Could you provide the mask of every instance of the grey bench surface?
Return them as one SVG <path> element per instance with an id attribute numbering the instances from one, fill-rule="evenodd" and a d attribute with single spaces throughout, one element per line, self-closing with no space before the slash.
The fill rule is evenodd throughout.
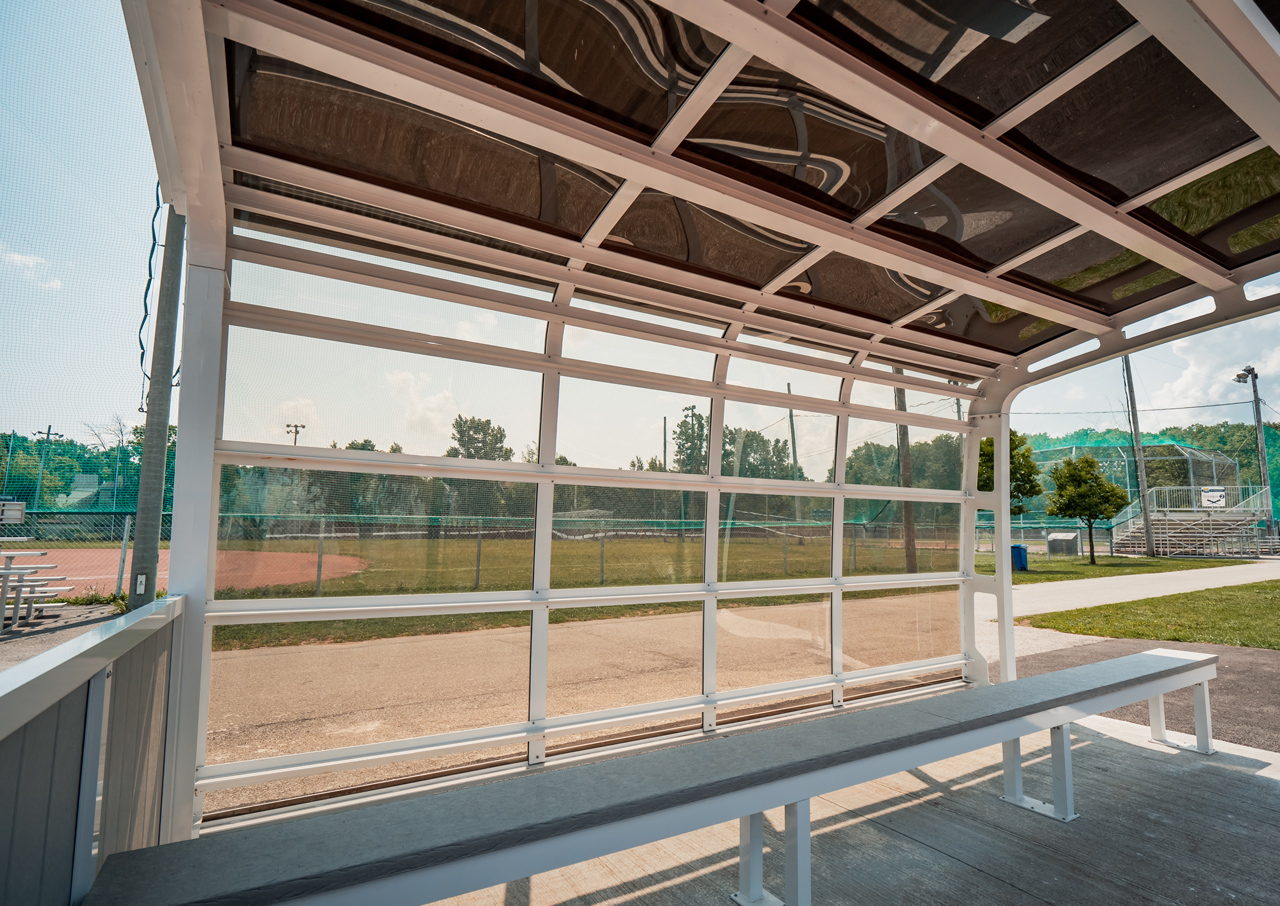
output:
<path id="1" fill-rule="evenodd" d="M 539 770 L 511 778 L 323 815 L 211 834 L 198 839 L 110 855 L 85 902 L 85 906 L 171 906 L 222 903 L 253 906 L 346 887 L 642 815 L 856 761 L 1065 706 L 1217 663 L 1216 656 L 1158 650 L 943 696 L 723 736 L 583 764 Z"/>

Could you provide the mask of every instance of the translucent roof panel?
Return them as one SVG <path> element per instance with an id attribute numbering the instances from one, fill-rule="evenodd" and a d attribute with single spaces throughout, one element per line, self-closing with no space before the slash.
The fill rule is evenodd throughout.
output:
<path id="1" fill-rule="evenodd" d="M 1068 332 L 1070 328 L 1053 321 L 970 296 L 963 296 L 938 310 L 927 314 L 913 323 L 913 327 L 940 332 L 1012 354 L 1019 354 Z"/>
<path id="2" fill-rule="evenodd" d="M 232 132 L 236 144 L 478 210 L 581 238 L 621 181 L 617 178 L 422 109 L 417 108 L 238 44 L 228 62 L 233 67 Z"/>
<path id="3" fill-rule="evenodd" d="M 793 295 L 802 295 L 838 307 L 892 321 L 946 292 L 943 288 L 834 251 L 828 254 L 785 287 L 782 292 Z"/>
<path id="4" fill-rule="evenodd" d="M 389 43 L 410 45 L 420 54 L 535 100 L 651 136 L 655 136 L 726 45 L 726 41 L 645 0 L 615 0 L 609 3 L 571 0 L 432 0 L 310 0 L 304 6 L 311 12 L 317 6 L 362 24 L 369 33 Z"/>
<path id="5" fill-rule="evenodd" d="M 1108 313 L 1120 312 L 1139 303 L 1191 283 L 1188 279 L 1095 233 L 1086 233 L 1028 262 L 1008 275 L 1013 278 L 1028 276 L 1034 281 L 1064 291 L 1085 301 L 1096 301 Z"/>
<path id="6" fill-rule="evenodd" d="M 757 58 L 749 63 L 692 130 L 683 150 L 712 158 L 742 172 L 837 207 L 852 217 L 942 155 L 886 126 L 874 118 L 840 102 Z"/>
<path id="7" fill-rule="evenodd" d="M 1216 251 L 1234 266 L 1280 250 L 1280 155 L 1270 148 L 1264 148 L 1195 181 L 1171 191 L 1150 204 L 1146 210 Z"/>
<path id="8" fill-rule="evenodd" d="M 633 252 L 670 261 L 760 287 L 812 249 L 808 243 L 728 216 L 647 188 L 630 207 L 605 241 L 605 246 L 618 251 Z"/>
<path id="9" fill-rule="evenodd" d="M 1163 46 L 1152 37 L 1023 122 L 1005 138 L 1048 158 L 1112 201 L 1135 196 L 1212 159 L 1256 137 L 1238 117 Z"/>
<path id="10" fill-rule="evenodd" d="M 803 0 L 792 14 L 838 41 L 868 54 L 903 74 L 980 123 L 1004 112 L 1054 79 L 1134 23 L 1133 18 L 1114 0 L 1038 0 L 1034 3 L 1002 0 Z"/>
<path id="11" fill-rule="evenodd" d="M 988 266 L 1007 260 L 1040 244 L 1072 227 L 1072 221 L 964 166 L 957 165 L 891 212 L 880 224 L 920 244 L 939 246 Z"/>

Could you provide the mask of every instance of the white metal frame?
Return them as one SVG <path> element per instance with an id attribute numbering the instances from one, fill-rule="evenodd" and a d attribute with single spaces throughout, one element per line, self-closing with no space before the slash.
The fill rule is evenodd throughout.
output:
<path id="1" fill-rule="evenodd" d="M 1128 215 L 1136 206 L 1276 140 L 1279 35 L 1248 0 L 1122 0 L 1141 21 L 982 130 L 788 20 L 789 0 L 655 0 L 731 42 L 652 145 L 638 144 L 268 0 L 122 0 L 165 194 L 187 213 L 189 226 L 184 356 L 171 589 L 189 597 L 175 634 L 161 840 L 179 840 L 199 831 L 202 790 L 237 784 L 254 771 L 314 772 L 323 757 L 349 764 L 378 763 L 431 747 L 470 746 L 501 737 L 527 739 L 532 764 L 545 757 L 545 738 L 585 726 L 619 725 L 659 713 L 702 713 L 704 730 L 714 730 L 717 705 L 829 690 L 837 707 L 848 684 L 959 665 L 970 683 L 988 683 L 988 666 L 974 642 L 974 593 L 993 593 L 998 603 L 1001 680 L 1015 678 L 1009 566 L 998 558 L 995 576 L 975 575 L 971 539 L 977 509 L 992 509 L 999 536 L 1008 541 L 1008 407 L 1018 390 L 1117 355 L 1278 309 L 1280 296 L 1249 302 L 1244 283 L 1280 269 L 1280 255 L 1230 272 Z M 545 637 L 550 608 L 703 599 L 703 696 L 549 722 L 537 687 L 547 672 L 533 646 L 529 724 L 295 756 L 292 762 L 203 768 L 211 635 L 214 625 L 230 622 L 511 609 L 531 610 L 535 640 Z M 218 471 L 226 463 L 528 481 L 538 485 L 534 583 L 528 592 L 237 602 L 213 600 Z M 619 176 L 623 185 L 580 243 L 231 147 L 221 37 L 252 45 Z M 549 589 L 551 489 L 556 481 L 688 489 L 707 494 L 707 515 L 718 514 L 720 493 L 789 493 L 829 497 L 838 526 L 846 498 L 953 502 L 961 505 L 961 561 L 956 574 L 860 579 L 843 578 L 840 537 L 833 531 L 832 575 L 826 579 L 764 583 L 717 583 L 718 544 L 705 544 L 704 585 L 607 589 Z M 544 375 L 540 459 L 527 466 L 241 443 L 221 438 L 226 348 L 231 327 L 276 331 L 473 361 L 500 361 Z M 755 54 L 947 155 L 851 224 L 705 170 L 671 154 L 699 116 Z M 1115 208 L 995 139 L 1148 37 L 1164 42 L 1263 137 Z M 714 461 L 707 476 L 629 474 L 554 465 L 558 384 L 562 374 L 635 386 L 695 392 L 711 400 L 711 450 L 719 451 L 726 398 L 837 416 L 836 481 L 801 485 L 722 476 Z M 546 350 L 541 356 L 229 302 L 227 266 L 233 258 L 541 318 L 548 323 Z M 1077 221 L 1078 227 L 984 273 L 873 233 L 867 224 L 956 163 L 970 167 Z M 815 248 L 760 291 L 621 255 L 599 245 L 646 185 L 810 242 Z M 832 673 L 801 682 L 723 693 L 715 685 L 715 607 L 720 594 L 829 593 L 831 603 Z M 955 657 L 854 673 L 841 673 L 841 600 L 845 589 L 958 584 L 962 634 Z M 1096 232 L 1198 282 L 1109 318 L 1083 307 L 997 279 L 1001 274 L 1087 231 Z M 235 207 L 557 286 L 551 303 L 470 288 L 227 232 Z M 850 417 L 960 432 L 966 440 L 962 488 L 954 493 L 845 485 L 843 465 Z M 776 294 L 789 280 L 833 251 L 942 284 L 952 291 L 890 324 Z M 1072 332 L 1018 357 L 974 346 L 961 339 L 906 329 L 910 321 L 966 292 L 1073 327 Z M 560 355 L 559 341 L 566 323 L 716 353 L 711 381 L 690 381 L 577 361 Z M 237 170 L 505 240 L 563 257 L 564 265 L 452 239 L 293 198 L 229 184 Z M 839 400 L 805 399 L 727 384 L 727 364 L 735 356 L 843 377 Z M 727 323 L 720 339 L 570 307 L 574 290 L 602 294 Z M 860 406 L 858 380 L 970 400 L 968 424 Z M 848 364 L 760 348 L 738 340 L 745 327 L 849 353 Z M 1216 311 L 1127 340 L 1122 328 L 1206 294 L 1214 294 Z M 724 305 L 583 270 L 589 263 L 723 299 Z M 996 489 L 977 490 L 977 452 L 983 436 L 996 443 Z M 1029 367 L 1072 349 L 1093 336 L 1099 348 L 1030 373 Z M 871 367 L 871 358 L 939 377 L 896 375 Z M 1006 747 L 1007 783 L 1020 783 L 1016 743 Z M 975 387 L 939 383 L 957 374 L 980 383 Z M 780 316 L 800 316 L 830 327 L 794 323 Z"/>

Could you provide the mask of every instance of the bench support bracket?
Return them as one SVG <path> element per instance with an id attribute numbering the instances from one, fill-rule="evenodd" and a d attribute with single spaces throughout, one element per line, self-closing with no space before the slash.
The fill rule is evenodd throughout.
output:
<path id="1" fill-rule="evenodd" d="M 1196 742 L 1192 744 L 1179 743 L 1168 738 L 1165 724 L 1164 695 L 1155 696 L 1148 700 L 1152 741 L 1165 746 L 1193 751 L 1206 755 L 1215 753 L 1212 738 L 1211 716 L 1209 702 L 1208 681 L 1196 684 L 1192 687 L 1196 735 Z"/>
<path id="2" fill-rule="evenodd" d="M 763 889 L 763 812 L 739 818 L 739 889 L 730 898 L 740 906 L 795 906 L 811 906 L 811 851 L 810 800 L 806 799 L 785 805 L 784 849 L 785 855 L 784 900 L 780 900 Z"/>
<path id="3" fill-rule="evenodd" d="M 1004 742 L 1004 776 L 1005 794 L 1001 797 L 1003 801 L 1066 823 L 1079 816 L 1074 809 L 1074 796 L 1071 761 L 1070 724 L 1050 728 L 1050 745 L 1053 779 L 1053 801 L 1047 802 L 1027 796 L 1023 793 L 1020 745 L 1020 738 Z"/>
<path id="4" fill-rule="evenodd" d="M 782 906 L 782 901 L 763 889 L 763 812 L 739 818 L 740 841 L 739 846 L 739 889 L 730 898 L 740 906 Z"/>

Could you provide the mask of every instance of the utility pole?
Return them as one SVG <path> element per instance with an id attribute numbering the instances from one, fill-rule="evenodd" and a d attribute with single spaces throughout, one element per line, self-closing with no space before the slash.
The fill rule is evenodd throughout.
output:
<path id="1" fill-rule="evenodd" d="M 910 501 L 903 501 L 904 568 L 907 573 L 917 573 L 918 567 L 914 518 L 914 504 Z M 912 487 L 912 469 L 909 434 L 909 426 L 899 423 L 897 427 L 897 441 L 899 457 L 899 483 L 902 488 Z M 895 409 L 901 412 L 907 412 L 905 389 L 901 387 L 895 387 L 893 392 Z M 904 373 L 902 368 L 894 368 L 893 373 L 900 375 Z"/>
<path id="2" fill-rule="evenodd" d="M 664 416 L 663 421 L 663 470 L 664 472 L 668 471 L 668 459 L 667 454 L 668 450 L 667 443 L 667 430 L 668 424 L 667 417 Z"/>
<path id="3" fill-rule="evenodd" d="M 1261 404 L 1258 389 L 1258 372 L 1251 366 L 1247 366 L 1233 378 L 1237 383 L 1246 384 L 1252 381 L 1253 405 L 1262 486 L 1267 495 L 1267 530 L 1269 536 L 1273 536 L 1275 525 L 1270 491 L 1269 472 L 1263 423 L 1261 413 Z"/>
<path id="4" fill-rule="evenodd" d="M 293 435 L 293 445 L 296 446 L 300 431 L 306 428 L 306 424 L 286 424 L 286 433 Z"/>
<path id="5" fill-rule="evenodd" d="M 1146 557 L 1155 557 L 1154 538 L 1149 499 L 1143 447 L 1136 405 L 1136 397 L 1130 357 L 1126 354 L 1123 358 L 1123 373 L 1125 378 L 1139 489 L 1141 511 L 1143 519 Z"/>
<path id="6" fill-rule="evenodd" d="M 0 495 L 7 493 L 7 481 L 9 476 L 10 468 L 14 447 L 16 440 L 16 431 L 10 434 L 9 444 L 4 476 L 3 483 L 0 487 Z"/>
<path id="7" fill-rule="evenodd" d="M 33 432 L 35 437 L 45 437 L 45 444 L 39 460 L 38 477 L 33 509 L 39 509 L 42 486 L 43 473 L 48 450 L 52 440 L 56 438 L 60 439 L 65 436 L 60 433 L 52 432 L 52 427 L 50 423 L 45 432 Z"/>
<path id="8" fill-rule="evenodd" d="M 173 377 L 186 218 L 169 205 L 167 211 L 164 255 L 159 290 L 157 294 L 150 383 L 147 398 L 146 422 L 140 467 L 133 551 L 130 569 L 128 609 L 133 610 L 150 603 L 155 599 L 167 467 L 170 406 Z"/>

